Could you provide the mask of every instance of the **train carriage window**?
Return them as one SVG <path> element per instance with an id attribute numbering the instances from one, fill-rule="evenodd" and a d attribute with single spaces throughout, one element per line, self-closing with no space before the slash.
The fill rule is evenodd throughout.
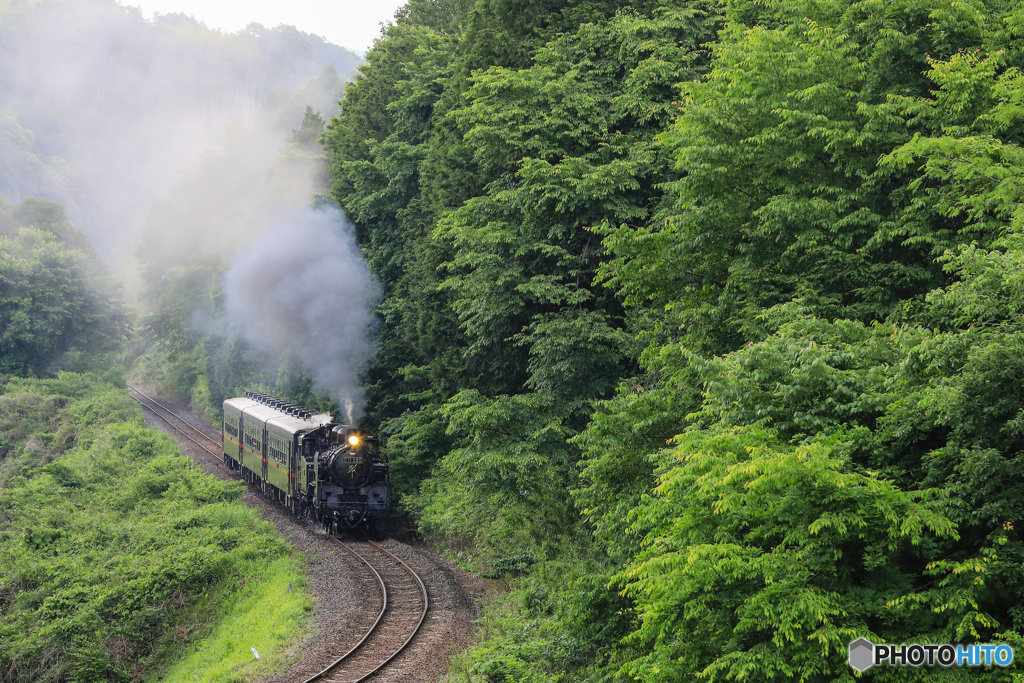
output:
<path id="1" fill-rule="evenodd" d="M 271 458 L 277 462 L 284 463 L 286 459 L 285 443 L 280 439 L 271 435 L 268 439 L 268 453 Z"/>
<path id="2" fill-rule="evenodd" d="M 245 421 L 244 424 L 244 444 L 254 451 L 258 451 L 261 450 L 262 444 L 257 426 L 251 422 Z"/>
<path id="3" fill-rule="evenodd" d="M 237 419 L 236 417 L 225 414 L 224 429 L 225 433 L 237 441 L 238 437 Z"/>

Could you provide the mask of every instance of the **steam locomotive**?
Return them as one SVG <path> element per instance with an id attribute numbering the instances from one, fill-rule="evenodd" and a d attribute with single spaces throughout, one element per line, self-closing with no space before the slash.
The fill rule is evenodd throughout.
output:
<path id="1" fill-rule="evenodd" d="M 224 401 L 222 435 L 225 466 L 241 472 L 243 479 L 286 507 L 297 517 L 311 516 L 330 533 L 337 533 L 343 529 L 376 525 L 388 513 L 390 467 L 386 456 L 381 453 L 377 439 L 345 424 L 334 422 L 328 413 L 316 413 L 261 393 L 247 391 L 245 396 Z"/>

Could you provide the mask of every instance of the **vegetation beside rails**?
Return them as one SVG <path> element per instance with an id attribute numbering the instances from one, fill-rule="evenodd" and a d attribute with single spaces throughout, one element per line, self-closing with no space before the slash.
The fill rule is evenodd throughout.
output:
<path id="1" fill-rule="evenodd" d="M 0 642 L 0 681 L 74 681 L 79 682 L 145 680 L 252 681 L 286 661 L 292 640 L 305 632 L 311 610 L 302 575 L 302 559 L 255 512 L 238 503 L 243 488 L 235 482 L 222 482 L 202 473 L 169 437 L 145 426 L 141 413 L 120 383 L 94 375 L 62 373 L 55 379 L 9 379 L 0 395 Z M 257 647 L 263 659 L 257 663 L 247 647 Z"/>
<path id="2" fill-rule="evenodd" d="M 178 652 L 173 665 L 157 679 L 167 683 L 239 683 L 259 680 L 275 671 L 279 671 L 299 657 L 302 637 L 307 634 L 312 603 L 308 593 L 301 558 L 287 555 L 268 562 L 260 559 L 243 562 L 241 574 L 250 578 L 239 582 L 223 581 L 212 591 L 199 597 L 193 610 L 196 624 L 204 618 L 208 621 Z M 258 514 L 250 508 L 236 508 L 250 514 L 253 523 L 260 524 Z M 255 660 L 252 649 L 259 653 L 260 660 Z"/>
<path id="3" fill-rule="evenodd" d="M 528 554 L 504 558 L 482 568 L 479 555 L 464 552 L 451 556 L 466 569 L 473 569 L 486 581 L 477 633 L 468 649 L 453 656 L 447 675 L 442 680 L 446 683 L 573 681 L 599 680 L 610 661 L 605 652 L 621 638 L 622 628 L 630 618 L 627 599 L 609 593 L 605 588 L 612 567 L 591 544 L 566 539 L 566 543 L 547 559 L 532 557 Z M 443 539 L 433 538 L 432 545 L 441 548 L 445 545 Z"/>

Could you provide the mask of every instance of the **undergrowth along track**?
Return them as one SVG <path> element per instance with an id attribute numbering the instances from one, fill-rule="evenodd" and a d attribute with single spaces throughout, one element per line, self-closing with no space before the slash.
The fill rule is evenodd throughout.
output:
<path id="1" fill-rule="evenodd" d="M 147 396 L 137 387 L 131 384 L 127 384 L 129 391 L 129 396 L 164 422 L 172 430 L 187 439 L 207 453 L 216 458 L 223 458 L 222 444 L 211 438 L 185 420 Z M 218 450 L 211 450 L 211 447 Z"/>

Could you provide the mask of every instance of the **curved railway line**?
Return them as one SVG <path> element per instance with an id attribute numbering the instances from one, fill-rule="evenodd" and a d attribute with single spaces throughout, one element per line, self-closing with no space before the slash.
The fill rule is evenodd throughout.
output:
<path id="1" fill-rule="evenodd" d="M 340 655 L 324 669 L 306 679 L 302 683 L 360 683 L 379 673 L 409 645 L 424 623 L 430 608 L 428 591 L 422 580 L 405 562 L 372 541 L 366 541 L 355 544 L 361 552 L 333 537 L 332 541 L 354 556 L 375 578 L 380 591 L 381 609 L 374 623 L 356 644 Z M 140 406 L 162 421 L 172 430 L 218 460 L 223 458 L 222 445 L 182 418 L 147 395 L 138 387 L 128 383 L 129 394 Z M 331 639 L 331 634 L 319 634 L 319 638 Z"/>
<path id="2" fill-rule="evenodd" d="M 408 646 L 422 625 L 429 610 L 429 597 L 425 586 L 419 576 L 404 562 L 372 541 L 367 541 L 362 554 L 340 541 L 336 542 L 361 561 L 377 578 L 382 598 L 382 608 L 375 622 L 358 643 L 323 670 L 308 678 L 302 683 L 359 683 L 379 672 Z M 376 566 L 365 555 L 377 555 Z"/>

